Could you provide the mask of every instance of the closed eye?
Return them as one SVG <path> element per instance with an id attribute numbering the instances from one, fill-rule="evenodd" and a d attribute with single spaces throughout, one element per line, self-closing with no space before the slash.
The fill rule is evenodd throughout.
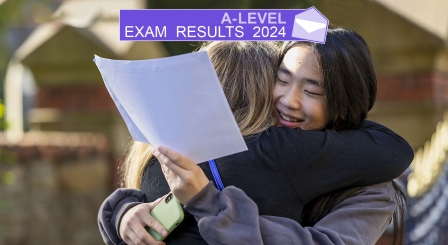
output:
<path id="1" fill-rule="evenodd" d="M 306 90 L 305 91 L 306 93 L 317 96 L 321 96 L 323 94 L 313 92 Z"/>
<path id="2" fill-rule="evenodd" d="M 288 82 L 282 80 L 278 78 L 277 77 L 277 81 L 282 85 L 288 85 Z"/>

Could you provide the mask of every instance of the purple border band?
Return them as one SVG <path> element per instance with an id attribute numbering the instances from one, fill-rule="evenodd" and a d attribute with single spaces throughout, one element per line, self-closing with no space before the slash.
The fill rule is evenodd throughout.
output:
<path id="1" fill-rule="evenodd" d="M 125 41 L 211 41 L 215 40 L 250 41 L 274 41 L 297 40 L 308 40 L 305 38 L 292 37 L 295 16 L 307 10 L 302 9 L 288 10 L 256 10 L 252 9 L 238 10 L 165 10 L 145 9 L 143 10 L 120 10 L 120 40 Z"/>

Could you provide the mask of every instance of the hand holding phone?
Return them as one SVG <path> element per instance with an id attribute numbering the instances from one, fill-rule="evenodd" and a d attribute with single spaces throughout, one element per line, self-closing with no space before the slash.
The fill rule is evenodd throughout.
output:
<path id="1" fill-rule="evenodd" d="M 150 213 L 154 218 L 160 222 L 167 230 L 169 235 L 182 221 L 184 217 L 184 214 L 182 206 L 178 199 L 170 192 Z M 147 228 L 147 230 L 155 239 L 159 241 L 163 241 L 164 237 L 159 234 L 158 232 L 151 228 Z"/>
<path id="2" fill-rule="evenodd" d="M 151 210 L 152 210 L 161 202 L 165 200 L 166 196 L 162 196 L 164 197 L 159 198 L 153 202 L 149 203 L 144 203 L 137 205 L 130 209 L 126 212 L 121 220 L 119 228 L 119 234 L 123 240 L 127 244 L 136 244 L 142 241 L 146 244 L 158 244 L 160 243 L 155 243 L 156 239 L 147 232 L 147 227 L 149 226 L 153 229 L 166 236 L 168 233 L 164 226 L 161 225 L 155 218 L 150 215 Z"/>

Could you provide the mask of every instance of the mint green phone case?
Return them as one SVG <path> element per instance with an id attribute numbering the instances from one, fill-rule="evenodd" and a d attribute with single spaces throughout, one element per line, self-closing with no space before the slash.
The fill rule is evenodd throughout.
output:
<path id="1" fill-rule="evenodd" d="M 169 234 L 179 225 L 184 218 L 184 214 L 183 209 L 181 204 L 173 194 L 169 193 L 150 213 L 153 217 L 159 221 L 167 230 Z M 152 229 L 147 227 L 147 230 L 156 240 L 161 241 L 164 239 L 159 233 Z"/>

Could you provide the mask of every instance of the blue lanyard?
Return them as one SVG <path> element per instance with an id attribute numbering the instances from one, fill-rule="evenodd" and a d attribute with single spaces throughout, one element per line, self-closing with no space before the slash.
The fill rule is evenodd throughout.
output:
<path id="1" fill-rule="evenodd" d="M 222 191 L 224 188 L 224 186 L 221 180 L 218 169 L 214 160 L 209 160 L 208 162 L 212 173 L 216 184 L 219 190 Z"/>

